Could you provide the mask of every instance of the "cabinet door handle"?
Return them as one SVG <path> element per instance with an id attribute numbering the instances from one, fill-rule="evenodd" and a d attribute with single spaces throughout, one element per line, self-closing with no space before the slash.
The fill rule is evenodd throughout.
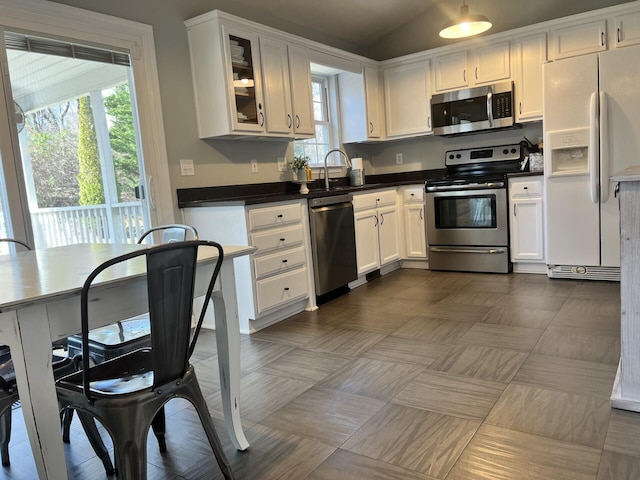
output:
<path id="1" fill-rule="evenodd" d="M 423 220 L 423 208 L 421 208 L 419 212 L 419 216 L 420 220 Z"/>
<path id="2" fill-rule="evenodd" d="M 518 205 L 514 204 L 514 217 L 517 216 L 517 206 Z"/>
<path id="3" fill-rule="evenodd" d="M 617 28 L 617 43 L 619 44 L 621 41 L 621 29 L 619 28 Z"/>
<path id="4" fill-rule="evenodd" d="M 283 214 L 279 214 L 278 213 L 277 218 L 283 218 Z"/>
<path id="5" fill-rule="evenodd" d="M 381 212 L 380 217 L 380 225 L 383 225 L 384 221 L 384 216 Z"/>
<path id="6" fill-rule="evenodd" d="M 288 123 L 288 127 L 289 129 L 291 128 L 293 123 L 292 118 L 290 114 L 287 114 Z"/>
<path id="7" fill-rule="evenodd" d="M 463 69 L 463 80 L 466 84 L 467 81 L 466 74 L 466 69 Z"/>
<path id="8" fill-rule="evenodd" d="M 284 291 L 288 291 L 291 289 L 288 287 L 284 287 Z"/>
<path id="9" fill-rule="evenodd" d="M 370 134 L 373 133 L 374 127 L 372 122 L 369 122 L 370 128 L 370 132 L 369 132 Z"/>
<path id="10" fill-rule="evenodd" d="M 281 238 L 279 239 L 281 242 L 285 242 L 287 240 L 285 238 Z"/>
<path id="11" fill-rule="evenodd" d="M 475 78 L 477 81 L 478 77 L 478 68 L 476 65 L 475 70 Z"/>
<path id="12" fill-rule="evenodd" d="M 605 34 L 603 30 L 601 33 L 601 46 L 605 47 Z"/>
<path id="13" fill-rule="evenodd" d="M 519 113 L 521 116 L 522 112 L 522 102 L 519 102 Z"/>
<path id="14" fill-rule="evenodd" d="M 296 117 L 296 129 L 300 127 L 301 121 L 299 115 L 294 116 Z"/>
<path id="15" fill-rule="evenodd" d="M 263 127 L 264 125 L 264 115 L 261 111 L 259 114 L 260 121 L 259 122 L 259 126 Z"/>
<path id="16" fill-rule="evenodd" d="M 524 190 L 528 190 L 528 187 L 526 186 L 523 187 Z"/>
<path id="17" fill-rule="evenodd" d="M 283 263 L 288 263 L 288 260 L 287 259 L 283 259 L 282 262 Z"/>
<path id="18" fill-rule="evenodd" d="M 374 226 L 376 226 L 377 228 L 378 224 L 378 219 L 377 215 L 374 215 Z"/>
<path id="19" fill-rule="evenodd" d="M 430 130 L 431 126 L 431 118 L 432 117 L 428 116 L 428 127 Z"/>

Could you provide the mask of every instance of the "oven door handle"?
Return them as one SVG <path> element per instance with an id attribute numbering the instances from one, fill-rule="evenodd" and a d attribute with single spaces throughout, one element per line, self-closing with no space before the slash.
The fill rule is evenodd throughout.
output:
<path id="1" fill-rule="evenodd" d="M 487 249 L 479 248 L 475 249 L 463 248 L 453 248 L 433 247 L 429 247 L 429 251 L 440 253 L 461 253 L 484 254 L 502 254 L 507 252 L 506 248 L 485 248 Z"/>

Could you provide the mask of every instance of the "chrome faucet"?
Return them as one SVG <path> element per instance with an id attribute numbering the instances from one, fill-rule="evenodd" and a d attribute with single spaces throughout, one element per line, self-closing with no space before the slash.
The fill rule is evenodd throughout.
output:
<path id="1" fill-rule="evenodd" d="M 328 151 L 324 158 L 324 164 L 325 186 L 325 191 L 329 191 L 330 188 L 329 183 L 327 160 L 330 154 L 335 152 L 339 152 L 340 154 L 344 156 L 346 163 L 347 167 L 351 167 L 350 161 L 347 154 L 342 150 L 340 149 L 333 149 L 329 151 Z"/>

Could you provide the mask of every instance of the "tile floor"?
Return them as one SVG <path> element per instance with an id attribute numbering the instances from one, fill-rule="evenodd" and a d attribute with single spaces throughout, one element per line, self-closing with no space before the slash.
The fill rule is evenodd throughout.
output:
<path id="1" fill-rule="evenodd" d="M 241 410 L 244 428 L 251 445 L 247 452 L 235 452 L 223 429 L 213 333 L 202 336 L 193 361 L 229 458 L 238 479 L 336 480 L 340 479 L 465 480 L 487 479 L 520 480 L 640 480 L 640 414 L 611 409 L 609 400 L 620 351 L 619 328 L 619 285 L 615 283 L 547 279 L 540 275 L 490 275 L 401 270 L 375 280 L 311 312 L 304 312 L 242 340 Z M 185 401 L 173 400 L 168 407 L 168 453 L 160 455 L 152 435 L 149 440 L 149 479 L 222 479 L 193 409 Z M 71 445 L 65 447 L 71 479 L 105 479 L 100 462 L 95 458 L 80 428 L 75 423 Z M 0 478 L 31 479 L 36 477 L 23 423 L 16 418 L 11 448 L 12 466 L 0 470 Z"/>

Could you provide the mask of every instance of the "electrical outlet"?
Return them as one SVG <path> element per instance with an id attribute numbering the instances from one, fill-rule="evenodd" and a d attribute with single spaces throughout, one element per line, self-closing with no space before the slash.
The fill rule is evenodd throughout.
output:
<path id="1" fill-rule="evenodd" d="M 258 173 L 258 163 L 256 159 L 251 159 L 251 172 L 254 174 Z"/>
<path id="2" fill-rule="evenodd" d="M 184 176 L 191 176 L 195 175 L 194 163 L 193 160 L 189 159 L 181 159 L 180 161 L 181 175 Z"/>
<path id="3" fill-rule="evenodd" d="M 287 167 L 285 157 L 279 157 L 277 158 L 278 170 L 279 172 L 283 172 L 287 171 Z"/>
<path id="4" fill-rule="evenodd" d="M 398 164 L 398 165 L 403 163 L 403 154 L 401 153 L 397 153 L 396 156 L 396 164 Z"/>

